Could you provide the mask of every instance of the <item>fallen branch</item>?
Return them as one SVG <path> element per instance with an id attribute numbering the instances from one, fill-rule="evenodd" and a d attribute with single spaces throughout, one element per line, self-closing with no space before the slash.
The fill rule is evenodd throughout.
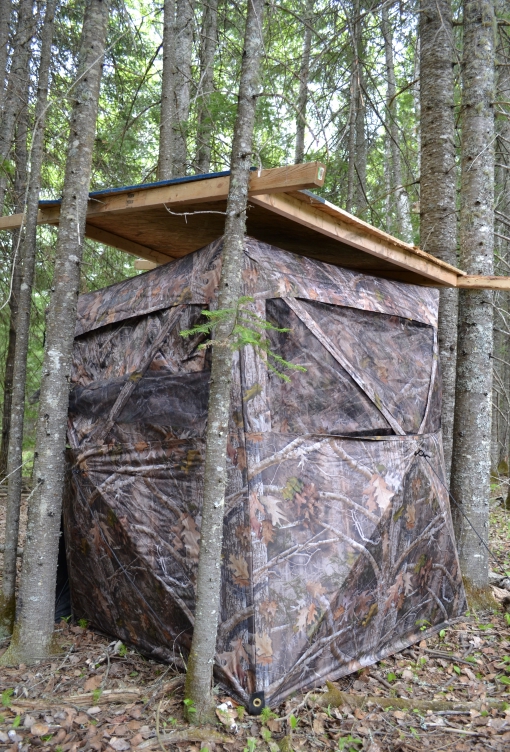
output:
<path id="1" fill-rule="evenodd" d="M 458 729 L 444 726 L 440 724 L 433 724 L 427 723 L 427 728 L 433 728 L 440 732 L 455 733 L 473 736 L 481 736 L 480 732 L 476 732 L 462 729 Z"/>
<path id="2" fill-rule="evenodd" d="M 316 702 L 323 707 L 338 707 L 342 705 L 361 708 L 370 703 L 377 705 L 384 709 L 405 709 L 437 712 L 438 711 L 464 711 L 468 712 L 472 709 L 480 711 L 487 707 L 502 710 L 508 706 L 506 702 L 490 698 L 477 702 L 461 702 L 437 700 L 423 700 L 411 698 L 384 697 L 373 695 L 365 695 L 357 693 L 348 693 L 342 691 L 332 683 L 326 682 L 328 689 L 327 693 L 316 696 Z"/>
<path id="3" fill-rule="evenodd" d="M 115 690 L 105 690 L 99 696 L 95 693 L 86 693 L 75 695 L 64 695 L 60 697 L 42 698 L 35 700 L 26 700 L 14 698 L 11 704 L 13 708 L 28 708 L 35 709 L 39 708 L 44 709 L 50 706 L 62 706 L 66 705 L 77 706 L 82 706 L 103 705 L 111 703 L 128 703 L 135 702 L 141 699 L 141 693 L 138 689 Z"/>
<path id="4" fill-rule="evenodd" d="M 150 739 L 140 744 L 136 749 L 139 750 L 147 750 L 152 749 L 166 743 L 175 744 L 181 742 L 215 742 L 225 744 L 234 743 L 235 739 L 210 728 L 191 728 L 176 731 L 167 735 L 160 735 L 159 739 L 156 738 Z"/>
<path id="5" fill-rule="evenodd" d="M 431 650 L 423 647 L 423 652 L 433 657 L 452 661 L 456 663 L 461 663 L 469 666 L 472 668 L 477 665 L 471 662 L 459 657 L 454 656 L 453 654 L 441 651 Z"/>

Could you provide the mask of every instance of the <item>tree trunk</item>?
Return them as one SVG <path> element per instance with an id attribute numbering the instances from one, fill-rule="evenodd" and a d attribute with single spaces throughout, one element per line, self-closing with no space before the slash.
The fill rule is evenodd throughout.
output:
<path id="1" fill-rule="evenodd" d="M 492 363 L 492 292 L 485 291 L 460 291 L 459 300 L 457 376 L 451 487 L 453 495 L 466 517 L 453 509 L 461 569 L 465 578 L 474 588 L 485 588 L 488 583 L 488 552 L 480 540 L 488 543 L 490 479 Z M 463 9 L 464 41 L 462 69 L 462 104 L 460 252 L 461 266 L 468 274 L 489 275 L 493 273 L 494 165 L 494 0 L 464 0 Z"/>
<path id="2" fill-rule="evenodd" d="M 16 32 L 13 42 L 13 51 L 7 86 L 4 97 L 4 106 L 0 123 L 0 164 L 8 159 L 12 144 L 16 122 L 24 102 L 24 93 L 27 85 L 29 62 L 31 51 L 31 44 L 35 26 L 32 0 L 21 0 L 18 13 L 18 20 Z M 0 216 L 3 212 L 7 182 L 7 176 L 4 169 L 0 168 Z"/>
<path id="3" fill-rule="evenodd" d="M 421 0 L 420 27 L 420 53 L 421 165 L 420 188 L 421 245 L 424 250 L 450 264 L 457 265 L 456 248 L 456 208 L 454 112 L 453 46 L 451 0 Z M 457 310 L 458 292 L 453 289 L 442 289 L 440 294 L 438 338 L 443 385 L 442 427 L 445 462 L 448 480 L 450 476 L 455 398 L 457 335 Z"/>
<path id="4" fill-rule="evenodd" d="M 48 0 L 41 36 L 41 47 L 34 129 L 31 148 L 30 176 L 26 208 L 25 231 L 21 249 L 22 281 L 19 293 L 19 309 L 16 328 L 17 334 L 14 361 L 14 375 L 9 447 L 7 468 L 8 478 L 8 489 L 6 505 L 6 527 L 2 589 L 0 597 L 0 634 L 11 634 L 14 618 L 16 567 L 16 553 L 18 538 L 22 483 L 22 459 L 26 378 L 32 292 L 36 253 L 37 220 L 42 164 L 44 153 L 44 138 L 48 93 L 48 84 L 54 26 L 55 0 Z"/>
<path id="5" fill-rule="evenodd" d="M 191 62 L 193 35 L 194 7 L 194 0 L 176 0 L 175 75 L 174 83 L 175 99 L 175 113 L 176 117 L 173 127 L 174 158 L 173 177 L 180 177 L 186 175 L 187 163 L 187 149 L 188 121 L 190 105 L 191 69 Z"/>
<path id="6" fill-rule="evenodd" d="M 185 689 L 186 697 L 195 704 L 197 721 L 202 721 L 213 715 L 212 675 L 216 646 L 216 638 L 220 599 L 224 502 L 226 483 L 226 455 L 230 408 L 230 393 L 232 377 L 232 352 L 228 344 L 233 325 L 233 316 L 225 319 L 214 332 L 214 341 L 227 344 L 213 346 L 210 396 L 209 401 L 204 489 L 194 631 L 188 666 Z M 262 29 L 264 0 L 248 0 L 237 114 L 232 147 L 230 188 L 228 197 L 222 260 L 222 269 L 218 305 L 219 309 L 235 308 L 240 295 L 248 192 L 256 103 L 259 90 L 259 70 L 263 50 Z"/>
<path id="7" fill-rule="evenodd" d="M 9 440 L 14 370 L 14 359 L 21 278 L 20 246 L 21 240 L 21 231 L 15 229 L 12 233 L 11 244 L 11 265 L 9 277 L 10 284 L 9 299 L 9 336 L 4 378 L 3 402 L 2 411 L 2 430 L 0 450 L 0 477 L 5 477 L 7 462 L 7 453 Z M 28 86 L 25 86 L 23 106 L 18 116 L 15 139 L 15 175 L 13 189 L 13 203 L 15 212 L 22 212 L 24 207 L 27 179 L 27 146 L 28 124 Z"/>
<path id="8" fill-rule="evenodd" d="M 167 180 L 173 178 L 173 132 L 172 125 L 175 120 L 175 102 L 174 87 L 175 65 L 175 0 L 164 0 L 163 43 L 162 95 L 161 100 L 159 147 L 158 172 L 158 180 Z"/>
<path id="9" fill-rule="evenodd" d="M 302 55 L 299 76 L 299 90 L 297 104 L 296 129 L 295 162 L 296 164 L 304 162 L 304 144 L 306 125 L 306 113 L 308 97 L 308 82 L 310 70 L 310 64 L 311 44 L 313 23 L 312 22 L 315 0 L 305 0 L 304 12 L 303 17 L 304 31 Z"/>
<path id="10" fill-rule="evenodd" d="M 206 173 L 210 172 L 211 151 L 214 123 L 210 108 L 211 96 L 214 86 L 214 61 L 217 44 L 217 22 L 218 0 L 207 0 L 203 16 L 201 32 L 200 61 L 200 74 L 197 125 L 197 173 Z"/>
<path id="11" fill-rule="evenodd" d="M 356 114 L 356 129 L 355 166 L 356 172 L 354 201 L 355 199 L 356 211 L 358 216 L 362 215 L 365 211 L 367 207 L 366 189 L 367 181 L 367 149 L 366 124 L 365 79 L 363 67 L 364 49 L 364 44 L 361 20 L 359 16 L 360 12 L 358 8 L 358 18 L 357 18 L 355 39 L 356 47 L 356 66 L 358 82 L 357 89 Z"/>
<path id="12" fill-rule="evenodd" d="M 494 341 L 493 350 L 495 358 L 493 364 L 493 440 L 491 464 L 493 475 L 508 477 L 509 471 L 509 459 L 510 383 L 510 357 L 509 336 L 504 333 L 510 331 L 510 297 L 508 291 L 499 291 L 494 294 Z M 495 186 L 497 214 L 495 218 L 495 275 L 510 275 L 510 243 L 507 239 L 510 234 L 510 117 L 507 105 L 500 105 L 496 113 L 496 153 Z M 510 67 L 508 66 L 510 47 L 504 27 L 499 27 L 496 56 L 498 65 L 497 70 L 497 88 L 496 101 L 501 102 L 508 102 L 510 94 Z M 502 17 L 505 10 L 505 0 L 500 0 L 496 5 L 497 16 Z"/>
<path id="13" fill-rule="evenodd" d="M 412 230 L 408 197 L 403 185 L 401 159 L 399 144 L 399 130 L 397 120 L 396 83 L 393 54 L 393 33 L 387 5 L 382 6 L 382 29 L 384 41 L 387 78 L 386 109 L 387 115 L 387 131 L 389 135 L 391 164 L 390 178 L 392 191 L 395 197 L 396 229 L 397 235 L 407 242 L 412 242 Z"/>
<path id="14" fill-rule="evenodd" d="M 75 99 L 71 121 L 51 302 L 48 315 L 41 387 L 34 470 L 35 486 L 30 507 L 20 586 L 18 613 L 10 646 L 0 660 L 4 664 L 34 661 L 50 654 L 53 629 L 57 560 L 63 489 L 70 370 L 71 366 L 84 231 L 90 180 L 102 65 L 109 9 L 109 0 L 87 0 L 80 45 L 77 83 L 73 90 Z"/>
<path id="15" fill-rule="evenodd" d="M 0 82 L 0 113 L 2 112 L 5 88 L 5 75 L 7 68 L 9 46 L 10 26 L 12 10 L 12 0 L 3 0 L 0 4 L 0 73 L 1 77 Z"/>
<path id="16" fill-rule="evenodd" d="M 161 108 L 160 143 L 159 151 L 158 178 L 164 180 L 185 175 L 187 163 L 187 133 L 190 102 L 191 62 L 194 11 L 193 0 L 165 0 L 164 9 L 162 101 Z"/>
<path id="17" fill-rule="evenodd" d="M 348 146 L 347 185 L 347 192 L 345 208 L 348 213 L 353 211 L 356 175 L 356 112 L 358 97 L 358 78 L 355 63 L 353 60 L 353 67 L 351 72 L 350 91 L 349 116 Z"/>
<path id="18" fill-rule="evenodd" d="M 353 0 L 353 21 L 350 29 L 352 53 L 352 63 L 350 93 L 349 124 L 348 153 L 348 178 L 346 208 L 348 212 L 358 209 L 359 192 L 359 180 L 360 170 L 358 149 L 360 137 L 364 140 L 364 113 L 359 114 L 359 108 L 363 101 L 363 94 L 361 90 L 359 50 L 360 46 L 361 27 L 360 22 L 360 0 Z M 360 123 L 362 132 L 360 134 Z"/>

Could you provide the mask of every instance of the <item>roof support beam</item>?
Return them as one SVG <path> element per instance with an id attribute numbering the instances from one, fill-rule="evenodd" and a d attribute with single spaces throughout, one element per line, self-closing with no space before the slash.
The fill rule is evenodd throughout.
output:
<path id="1" fill-rule="evenodd" d="M 458 278 L 462 271 L 436 264 L 436 260 L 426 254 L 418 255 L 412 250 L 396 244 L 392 246 L 386 241 L 364 230 L 362 226 L 344 221 L 293 197 L 284 194 L 250 197 L 251 203 L 259 205 L 334 239 L 377 257 L 388 261 L 406 270 L 418 273 L 440 286 L 456 287 Z"/>
<path id="2" fill-rule="evenodd" d="M 487 276 L 475 275 L 467 275 L 458 278 L 457 287 L 464 289 L 469 289 L 478 290 L 482 289 L 503 290 L 510 290 L 510 277 Z"/>
<path id="3" fill-rule="evenodd" d="M 87 222 L 85 230 L 85 237 L 126 252 L 134 256 L 145 259 L 156 264 L 163 264 L 173 260 L 173 256 L 161 253 L 130 240 L 117 235 L 88 223 Z"/>
<path id="4" fill-rule="evenodd" d="M 134 190 L 89 198 L 87 218 L 98 217 L 108 214 L 162 206 L 223 200 L 227 199 L 230 183 L 230 176 L 219 177 Z M 257 171 L 253 171 L 250 178 L 249 195 L 270 194 L 274 192 L 294 191 L 306 188 L 322 187 L 325 177 L 325 167 L 319 162 L 305 163 Z M 46 206 L 42 205 L 39 212 L 38 224 L 55 224 L 59 222 L 60 205 Z M 0 217 L 0 229 L 15 229 L 21 226 L 24 214 L 18 214 L 7 217 Z"/>

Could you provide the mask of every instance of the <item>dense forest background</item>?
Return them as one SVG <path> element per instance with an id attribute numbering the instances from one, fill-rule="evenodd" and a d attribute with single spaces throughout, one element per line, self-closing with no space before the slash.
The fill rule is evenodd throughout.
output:
<path id="1" fill-rule="evenodd" d="M 318 159 L 328 166 L 323 196 L 367 221 L 427 250 L 427 237 L 420 237 L 420 135 L 419 2 L 347 0 L 285 0 L 267 5 L 262 89 L 257 108 L 254 163 L 267 167 Z M 162 4 L 146 0 L 115 0 L 112 5 L 99 108 L 91 190 L 157 180 L 162 91 L 164 13 Z M 224 1 L 175 0 L 178 41 L 176 52 L 181 73 L 179 131 L 183 147 L 181 162 L 172 166 L 171 176 L 228 170 L 236 107 L 244 24 L 244 6 Z M 41 198 L 61 197 L 78 43 L 84 7 L 82 0 L 57 3 L 52 53 Z M 496 79 L 495 274 L 509 274 L 510 226 L 510 9 L 502 2 L 497 8 Z M 24 77 L 15 82 L 15 131 L 1 168 L 0 180 L 5 191 L 4 214 L 22 210 L 26 188 L 25 179 L 33 132 L 41 33 L 47 3 L 33 3 L 33 30 Z M 56 229 L 39 227 L 28 372 L 24 475 L 30 475 L 45 327 L 45 312 L 49 302 Z M 508 293 L 499 292 L 494 299 L 494 375 L 493 466 L 505 475 L 508 461 L 510 390 Z M 87 239 L 82 270 L 82 291 L 96 289 L 137 273 L 132 257 Z M 0 232 L 0 358 L 2 373 L 0 401 L 4 399 L 6 373 L 9 369 L 12 268 L 18 241 L 16 233 Z M 461 62 L 463 41 L 460 3 L 453 3 L 455 146 L 458 163 L 460 146 Z M 9 5 L 11 65 L 22 1 Z M 457 189 L 460 183 L 460 164 L 455 165 Z"/>

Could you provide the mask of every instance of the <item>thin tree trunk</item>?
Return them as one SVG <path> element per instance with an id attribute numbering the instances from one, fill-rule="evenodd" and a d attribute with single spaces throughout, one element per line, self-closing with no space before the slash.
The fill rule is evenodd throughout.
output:
<path id="1" fill-rule="evenodd" d="M 358 192 L 357 146 L 358 126 L 358 109 L 360 98 L 360 85 L 358 49 L 359 45 L 358 41 L 360 24 L 360 5 L 359 0 L 353 0 L 353 18 L 351 30 L 352 64 L 350 88 L 348 156 L 347 194 L 346 203 L 346 210 L 351 213 L 356 203 Z"/>
<path id="2" fill-rule="evenodd" d="M 9 277 L 10 286 L 9 309 L 9 336 L 4 378 L 2 417 L 2 430 L 0 450 L 0 477 L 5 476 L 7 463 L 7 453 L 9 440 L 14 370 L 14 360 L 21 279 L 20 247 L 21 235 L 20 230 L 16 230 L 12 233 L 11 244 L 11 265 Z M 15 171 L 13 203 L 15 212 L 23 212 L 27 181 L 27 146 L 28 124 L 28 86 L 25 86 L 24 105 L 18 115 L 15 139 Z"/>
<path id="3" fill-rule="evenodd" d="M 356 170 L 355 189 L 355 202 L 357 214 L 362 215 L 367 206 L 366 190 L 367 182 L 367 150 L 366 125 L 365 80 L 362 61 L 364 54 L 364 48 L 362 34 L 361 21 L 357 26 L 358 30 L 357 37 L 357 72 L 358 78 L 356 112 L 356 153 L 355 166 Z"/>
<path id="4" fill-rule="evenodd" d="M 109 0 L 87 0 L 81 38 L 77 81 L 73 92 L 75 99 L 71 121 L 51 302 L 48 315 L 41 387 L 34 470 L 35 486 L 30 507 L 20 586 L 19 607 L 11 644 L 0 660 L 2 664 L 28 663 L 48 655 L 51 650 L 53 627 L 57 561 L 64 475 L 67 417 L 71 366 L 84 230 L 90 180 L 100 84 L 109 8 Z"/>
<path id="5" fill-rule="evenodd" d="M 167 180 L 173 178 L 173 130 L 172 126 L 176 119 L 175 108 L 174 80 L 175 76 L 175 0 L 164 0 L 163 39 L 162 95 L 161 100 L 159 147 L 158 172 L 158 180 Z"/>
<path id="6" fill-rule="evenodd" d="M 175 112 L 176 118 L 173 126 L 174 160 L 173 177 L 180 177 L 186 175 L 187 163 L 187 149 L 188 121 L 190 105 L 191 71 L 191 62 L 193 35 L 194 9 L 194 0 L 176 0 L 175 78 L 174 82 L 175 100 Z"/>
<path id="7" fill-rule="evenodd" d="M 8 56 L 9 46 L 10 26 L 12 10 L 12 4 L 11 0 L 3 0 L 0 4 L 0 85 L 0 113 L 2 112 L 4 97 Z"/>
<path id="8" fill-rule="evenodd" d="M 388 233 L 392 234 L 393 228 L 393 218 L 394 196 L 392 192 L 391 159 L 391 149 L 390 136 L 387 131 L 384 136 L 384 193 L 385 197 L 384 201 L 385 211 L 385 228 Z"/>
<path id="9" fill-rule="evenodd" d="M 17 321 L 17 334 L 14 361 L 14 375 L 9 447 L 7 464 L 8 486 L 6 505 L 6 527 L 2 589 L 0 596 L 0 634 L 11 634 L 14 618 L 16 570 L 16 553 L 18 538 L 22 483 L 22 457 L 24 425 L 26 378 L 31 308 L 31 300 L 35 266 L 38 206 L 44 148 L 44 136 L 48 95 L 48 86 L 56 0 L 47 0 L 44 23 L 41 34 L 41 46 L 34 128 L 31 147 L 30 175 L 26 208 L 25 230 L 21 249 L 22 279 L 19 295 L 19 311 Z"/>
<path id="10" fill-rule="evenodd" d="M 21 0 L 19 8 L 17 28 L 13 43 L 13 52 L 7 86 L 4 97 L 4 106 L 0 123 L 0 164 L 7 160 L 11 149 L 16 122 L 24 102 L 24 93 L 26 89 L 29 73 L 28 69 L 31 51 L 31 42 L 35 27 L 35 23 L 32 0 Z M 0 167 L 0 216 L 3 212 L 7 182 L 7 176 L 4 169 Z"/>
<path id="11" fill-rule="evenodd" d="M 217 45 L 217 30 L 218 0 L 206 0 L 201 31 L 200 62 L 200 77 L 197 122 L 197 173 L 206 173 L 210 172 L 211 152 L 214 123 L 210 108 L 211 99 L 214 83 L 214 61 Z"/>
<path id="12" fill-rule="evenodd" d="M 492 450 L 491 467 L 495 475 L 508 476 L 509 464 L 508 454 L 510 409 L 510 358 L 509 337 L 503 333 L 510 330 L 510 301 L 508 291 L 499 291 L 493 295 L 495 299 L 494 318 L 494 353 L 496 357 L 493 363 L 493 409 Z M 509 178 L 510 158 L 510 115 L 496 111 L 496 152 L 495 187 L 497 215 L 495 221 L 495 229 L 498 234 L 495 238 L 495 274 L 504 276 L 509 274 L 510 244 L 505 238 L 509 236 L 508 229 L 497 217 L 502 216 L 510 216 L 510 182 Z M 504 27 L 499 27 L 498 33 L 496 57 L 499 64 L 497 68 L 497 87 L 496 101 L 501 102 L 508 102 L 510 97 L 510 66 L 500 63 L 508 63 L 510 49 Z M 505 10 L 505 0 L 500 0 L 496 4 L 497 17 L 502 17 Z M 501 105 L 503 109 L 508 111 L 508 107 Z"/>
<path id="13" fill-rule="evenodd" d="M 415 125 L 414 132 L 416 140 L 417 150 L 417 158 L 418 174 L 421 174 L 421 109 L 420 86 L 421 52 L 421 43 L 420 32 L 417 34 L 415 56 L 413 70 L 413 79 L 416 81 L 412 88 L 415 116 Z"/>
<path id="14" fill-rule="evenodd" d="M 304 31 L 302 55 L 299 76 L 299 90 L 297 104 L 296 129 L 295 162 L 296 164 L 304 162 L 304 145 L 306 125 L 306 113 L 308 98 L 308 82 L 310 70 L 310 63 L 312 32 L 312 22 L 315 0 L 305 0 L 305 4 L 303 17 Z"/>
<path id="15" fill-rule="evenodd" d="M 403 186 L 401 159 L 399 144 L 399 130 L 397 120 L 396 83 L 393 54 L 393 33 L 387 5 L 382 6 L 382 29 L 384 41 L 387 78 L 386 108 L 387 112 L 387 129 L 389 134 L 391 162 L 391 188 L 395 193 L 396 229 L 398 235 L 407 242 L 412 242 L 412 228 L 410 220 L 410 212 L 408 196 Z"/>
<path id="16" fill-rule="evenodd" d="M 485 291 L 461 291 L 459 297 L 458 352 L 451 491 L 466 516 L 467 520 L 454 508 L 454 519 L 461 567 L 464 577 L 474 588 L 485 588 L 488 583 L 488 553 L 479 537 L 488 545 L 490 474 L 492 366 L 492 292 Z M 464 41 L 462 71 L 462 106 L 460 251 L 462 268 L 469 274 L 491 275 L 493 271 L 494 172 L 494 0 L 464 0 L 463 9 Z"/>
<path id="17" fill-rule="evenodd" d="M 355 62 L 353 62 L 353 68 L 351 72 L 350 91 L 349 116 L 348 152 L 347 181 L 346 212 L 353 212 L 353 207 L 355 191 L 356 171 L 356 112 L 358 97 L 358 80 Z"/>
<path id="18" fill-rule="evenodd" d="M 457 265 L 456 246 L 456 191 L 455 176 L 454 108 L 453 51 L 452 16 L 450 0 L 421 0 L 420 27 L 420 52 L 421 166 L 420 187 L 421 245 L 424 250 L 453 265 Z M 455 395 L 457 337 L 457 310 L 458 292 L 452 289 L 442 289 L 440 295 L 438 337 L 443 386 L 442 421 L 443 441 L 447 479 L 450 476 Z"/>
<path id="19" fill-rule="evenodd" d="M 230 408 L 230 395 L 232 376 L 232 352 L 228 344 L 234 322 L 232 315 L 219 324 L 214 334 L 214 341 L 227 344 L 213 346 L 210 399 L 209 400 L 204 488 L 194 630 L 186 680 L 185 695 L 195 704 L 197 721 L 210 718 L 213 712 L 212 681 L 220 600 L 222 540 L 226 481 L 226 455 Z M 246 214 L 256 103 L 259 90 L 259 71 L 263 48 L 262 31 L 264 0 L 248 0 L 245 34 L 238 102 L 231 157 L 231 178 L 228 198 L 222 259 L 222 269 L 218 305 L 220 309 L 235 308 L 240 295 L 246 221 Z"/>

